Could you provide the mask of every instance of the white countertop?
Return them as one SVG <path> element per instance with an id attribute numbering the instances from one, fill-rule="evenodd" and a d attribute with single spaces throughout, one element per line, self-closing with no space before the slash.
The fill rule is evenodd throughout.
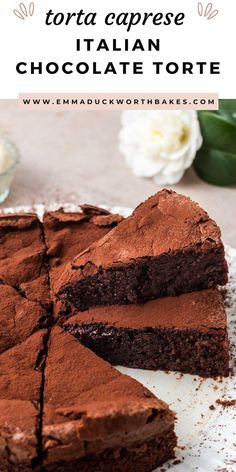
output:
<path id="1" fill-rule="evenodd" d="M 125 163 L 123 156 L 119 153 L 117 145 L 117 138 L 120 125 L 120 113 L 110 111 L 106 112 L 90 111 L 30 111 L 18 109 L 17 101 L 12 100 L 0 100 L 0 133 L 13 140 L 19 147 L 21 154 L 21 160 L 11 193 L 7 200 L 1 207 L 24 205 L 30 205 L 36 203 L 43 203 L 47 204 L 56 202 L 89 203 L 135 207 L 138 203 L 158 190 L 152 180 L 136 178 Z M 200 180 L 191 169 L 179 184 L 172 189 L 190 196 L 206 209 L 221 227 L 224 241 L 236 248 L 236 187 L 226 188 L 212 186 Z"/>

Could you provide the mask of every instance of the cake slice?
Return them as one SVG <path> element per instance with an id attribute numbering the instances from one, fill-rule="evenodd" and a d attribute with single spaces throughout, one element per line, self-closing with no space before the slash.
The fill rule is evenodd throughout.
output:
<path id="1" fill-rule="evenodd" d="M 46 248 L 44 241 L 43 228 L 36 214 L 30 213 L 19 213 L 15 214 L 0 214 L 0 242 L 1 246 L 0 259 L 0 278 L 23 294 L 30 300 L 37 301 L 47 308 L 50 306 L 50 293 L 47 266 L 45 258 Z"/>
<path id="2" fill-rule="evenodd" d="M 50 282 L 51 288 L 51 293 L 54 303 L 54 314 L 56 317 L 65 315 L 69 309 L 66 304 L 56 299 L 55 295 L 58 279 L 66 264 L 72 260 L 75 256 L 89 246 L 95 241 L 101 238 L 119 223 L 124 218 L 119 215 L 110 214 L 107 210 L 88 205 L 82 205 L 80 211 L 76 212 L 66 212 L 62 209 L 45 213 L 43 221 L 49 267 Z"/>
<path id="3" fill-rule="evenodd" d="M 149 391 L 136 381 L 120 373 L 79 343 L 70 335 L 65 333 L 60 328 L 56 327 L 51 331 L 45 374 L 43 429 L 44 471 L 63 471 L 98 472 L 105 471 L 114 472 L 118 471 L 129 472 L 137 470 L 141 472 L 150 472 L 157 466 L 173 456 L 176 439 L 174 431 L 174 415 L 165 403 L 159 400 Z"/>
<path id="4" fill-rule="evenodd" d="M 24 342 L 1 354 L 0 359 L 0 468 L 1 472 L 30 472 L 40 463 L 40 440 L 41 418 L 40 420 L 42 393 L 42 371 L 45 355 L 45 346 L 47 335 L 45 330 L 34 334 Z"/>
<path id="5" fill-rule="evenodd" d="M 84 312 L 77 313 L 66 320 L 63 327 L 68 332 L 74 335 L 78 340 L 97 354 L 114 365 L 122 365 L 128 367 L 155 370 L 171 370 L 200 375 L 206 377 L 225 376 L 229 375 L 229 346 L 227 332 L 227 323 L 222 294 L 216 289 L 210 289 L 199 292 L 193 292 L 173 297 L 168 297 L 150 301 L 142 305 L 120 305 L 94 308 Z"/>
<path id="6" fill-rule="evenodd" d="M 45 328 L 51 323 L 50 314 L 37 302 L 31 301 L 24 297 L 12 287 L 0 281 L 0 354 L 6 350 L 24 341 L 35 332 L 40 329 Z"/>
<path id="7" fill-rule="evenodd" d="M 57 293 L 58 297 L 69 302 L 81 311 L 94 306 L 103 305 L 142 303 L 149 300 L 196 290 L 196 291 L 225 284 L 227 280 L 227 266 L 224 255 L 224 250 L 220 235 L 220 230 L 214 221 L 210 219 L 206 212 L 188 198 L 168 190 L 163 190 L 150 198 L 139 206 L 132 215 L 123 221 L 105 236 L 80 254 L 67 266 L 57 284 Z"/>

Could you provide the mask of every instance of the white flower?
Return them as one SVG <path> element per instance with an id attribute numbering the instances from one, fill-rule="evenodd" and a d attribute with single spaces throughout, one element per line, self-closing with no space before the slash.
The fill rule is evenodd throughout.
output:
<path id="1" fill-rule="evenodd" d="M 125 111 L 122 115 L 122 128 L 119 135 L 120 143 L 120 150 L 125 156 L 127 163 L 131 168 L 135 175 L 142 177 L 154 177 L 154 181 L 159 185 L 171 185 L 177 183 L 182 177 L 185 170 L 191 166 L 197 151 L 202 146 L 202 138 L 196 111 L 161 111 Z"/>

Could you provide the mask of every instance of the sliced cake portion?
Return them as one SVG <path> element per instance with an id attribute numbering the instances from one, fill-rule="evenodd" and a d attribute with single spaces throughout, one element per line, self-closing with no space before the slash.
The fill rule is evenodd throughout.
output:
<path id="1" fill-rule="evenodd" d="M 39 464 L 40 460 L 39 454 L 41 435 L 40 431 L 41 427 L 40 415 L 42 396 L 42 372 L 45 356 L 45 348 L 47 333 L 45 330 L 34 334 L 24 342 L 1 354 L 0 359 L 0 468 L 1 472 L 30 472 Z"/>
<path id="2" fill-rule="evenodd" d="M 47 248 L 47 254 L 49 261 L 49 269 L 51 289 L 51 293 L 54 303 L 54 313 L 56 317 L 65 315 L 69 309 L 67 305 L 55 298 L 55 292 L 60 275 L 66 264 L 72 260 L 76 255 L 109 232 L 113 228 L 124 218 L 119 215 L 110 214 L 107 210 L 88 205 L 82 205 L 80 211 L 76 212 L 66 212 L 62 209 L 45 213 L 43 222 L 44 226 L 45 237 Z"/>
<path id="3" fill-rule="evenodd" d="M 49 343 L 45 374 L 43 427 L 44 471 L 59 471 L 101 472 L 105 471 L 114 472 L 120 471 L 129 472 L 136 470 L 140 472 L 150 472 L 157 466 L 173 456 L 176 443 L 176 437 L 174 431 L 174 415 L 165 403 L 159 400 L 149 391 L 136 381 L 120 373 L 89 350 L 76 341 L 74 337 L 55 326 L 51 333 Z"/>
<path id="4" fill-rule="evenodd" d="M 12 287 L 7 284 L 0 282 L 0 354 L 6 350 L 22 342 L 38 330 L 49 326 L 50 322 L 50 314 L 37 302 L 29 300 L 21 295 L 21 294 Z"/>
<path id="5" fill-rule="evenodd" d="M 75 336 L 78 340 L 91 349 L 97 354 L 114 365 L 121 365 L 136 368 L 158 370 L 171 370 L 200 375 L 205 377 L 224 376 L 229 375 L 229 346 L 227 332 L 227 323 L 222 294 L 216 289 L 210 289 L 199 292 L 193 292 L 173 297 L 168 297 L 150 301 L 142 305 L 120 305 L 94 308 L 84 312 L 77 313 L 65 322 L 64 329 Z"/>
<path id="6" fill-rule="evenodd" d="M 93 306 L 136 303 L 142 303 L 151 299 L 214 287 L 218 284 L 223 286 L 227 280 L 227 266 L 224 255 L 224 250 L 220 235 L 220 230 L 214 221 L 210 219 L 206 212 L 188 198 L 168 190 L 163 190 L 147 200 L 136 209 L 131 216 L 126 219 L 104 237 L 80 254 L 67 266 L 58 282 L 57 289 L 58 297 L 69 302 L 80 310 L 85 310 Z"/>
<path id="7" fill-rule="evenodd" d="M 28 299 L 40 302 L 43 306 L 48 307 L 50 304 L 50 293 L 47 267 L 45 259 L 46 247 L 44 242 L 43 229 L 41 224 L 36 214 L 26 213 L 19 213 L 15 214 L 0 214 L 0 243 L 1 247 L 0 258 L 0 278 L 24 294 Z"/>

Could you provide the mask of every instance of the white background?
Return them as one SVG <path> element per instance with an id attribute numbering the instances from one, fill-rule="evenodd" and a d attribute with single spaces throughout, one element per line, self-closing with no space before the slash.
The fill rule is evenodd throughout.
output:
<path id="1" fill-rule="evenodd" d="M 84 1 L 66 0 L 35 0 L 35 15 L 20 21 L 13 13 L 13 9 L 19 6 L 19 0 L 0 0 L 0 33 L 1 37 L 0 62 L 0 98 L 17 98 L 19 93 L 36 92 L 75 92 L 153 92 L 157 93 L 168 92 L 218 92 L 221 98 L 235 98 L 236 78 L 235 52 L 236 36 L 235 30 L 236 12 L 236 0 L 213 0 L 213 7 L 219 9 L 219 13 L 212 21 L 199 16 L 197 12 L 198 0 L 165 0 L 140 2 L 136 0 L 102 1 L 88 0 Z M 67 61 L 76 62 L 91 62 L 96 61 L 101 68 L 109 61 L 113 61 L 115 65 L 122 60 L 144 62 L 144 75 L 122 75 L 94 76 L 90 73 L 85 75 L 74 74 L 70 75 L 61 74 L 51 75 L 17 75 L 15 68 L 17 62 L 42 61 L 46 63 L 53 61 L 60 63 Z M 114 27 L 104 26 L 104 16 L 111 11 L 118 12 L 126 11 L 155 12 L 184 12 L 186 16 L 183 26 L 135 26 L 128 34 L 124 26 Z M 118 38 L 122 43 L 122 38 L 141 38 L 144 42 L 146 38 L 161 39 L 161 52 L 106 52 L 82 53 L 76 52 L 76 38 Z M 164 73 L 156 76 L 152 64 L 154 60 L 166 62 L 173 61 L 180 63 L 184 61 L 221 61 L 221 75 L 200 74 L 182 76 L 181 74 L 171 75 Z M 82 7 L 85 12 L 97 11 L 97 26 L 45 26 L 46 13 L 50 8 L 56 12 L 79 11 Z M 203 5 L 207 6 L 208 0 L 202 0 Z M 29 1 L 25 0 L 24 4 L 29 5 Z"/>

